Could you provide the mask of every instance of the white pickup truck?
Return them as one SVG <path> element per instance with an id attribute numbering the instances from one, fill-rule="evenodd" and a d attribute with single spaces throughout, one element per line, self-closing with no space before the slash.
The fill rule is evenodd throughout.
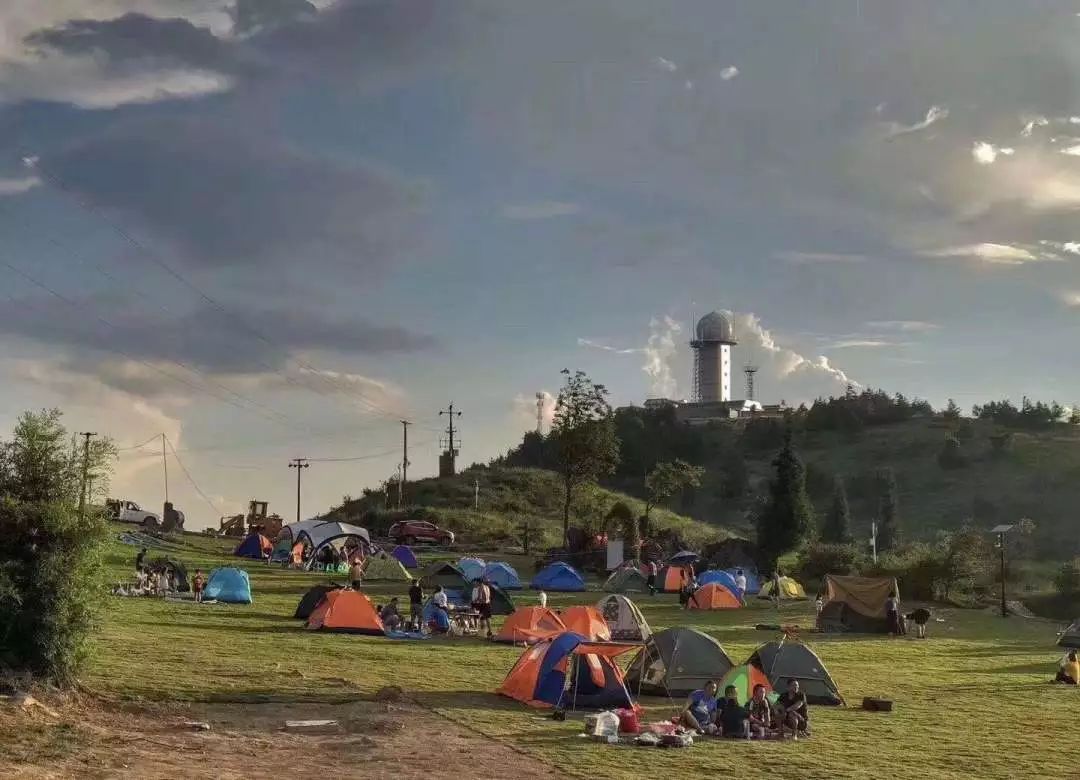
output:
<path id="1" fill-rule="evenodd" d="M 105 503 L 109 516 L 113 521 L 143 525 L 148 528 L 157 528 L 160 524 L 160 515 L 151 511 L 142 509 L 135 501 L 110 499 Z"/>

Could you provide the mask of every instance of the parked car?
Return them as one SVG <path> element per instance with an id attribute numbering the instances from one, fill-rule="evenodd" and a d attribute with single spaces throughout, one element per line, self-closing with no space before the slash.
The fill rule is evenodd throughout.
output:
<path id="1" fill-rule="evenodd" d="M 395 522 L 390 528 L 388 534 L 396 543 L 401 544 L 411 545 L 417 542 L 425 542 L 444 545 L 453 545 L 455 538 L 453 532 L 440 528 L 432 522 L 417 520 Z"/>

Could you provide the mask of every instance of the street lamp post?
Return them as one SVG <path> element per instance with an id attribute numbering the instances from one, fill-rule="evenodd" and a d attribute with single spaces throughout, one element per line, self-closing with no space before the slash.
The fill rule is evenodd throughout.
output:
<path id="1" fill-rule="evenodd" d="M 1006 601 L 1006 534 L 1015 527 L 1011 524 L 997 526 L 991 529 L 991 533 L 997 534 L 997 544 L 999 548 L 1000 558 L 1000 607 L 1002 617 L 1008 617 L 1008 613 Z"/>

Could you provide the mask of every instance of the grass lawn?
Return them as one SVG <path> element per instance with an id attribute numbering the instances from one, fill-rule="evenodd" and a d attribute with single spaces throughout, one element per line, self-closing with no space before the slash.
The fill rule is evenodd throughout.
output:
<path id="1" fill-rule="evenodd" d="M 511 744 L 556 766 L 569 777 L 697 776 L 736 773 L 742 777 L 819 778 L 954 778 L 1079 777 L 1080 690 L 1049 685 L 1058 658 L 1053 623 L 950 609 L 939 613 L 948 622 L 931 624 L 931 638 L 924 642 L 883 638 L 808 637 L 848 700 L 857 706 L 865 694 L 894 699 L 894 713 L 865 713 L 854 707 L 813 709 L 814 739 L 797 742 L 705 741 L 688 750 L 652 750 L 598 745 L 576 737 L 581 721 L 553 722 L 543 714 L 493 693 L 522 650 L 472 639 L 413 642 L 307 632 L 291 615 L 302 592 L 323 577 L 251 564 L 254 603 L 248 606 L 178 604 L 147 599 L 112 599 L 94 658 L 82 680 L 89 688 L 126 699 L 206 701 L 337 701 L 371 694 L 386 684 L 399 684 L 419 702 L 476 731 Z M 736 663 L 774 635 L 753 629 L 754 624 L 777 622 L 775 609 L 760 601 L 738 612 L 681 612 L 673 595 L 636 599 L 654 629 L 687 624 L 717 636 Z M 192 570 L 222 563 L 223 541 L 186 536 L 177 554 Z M 129 576 L 135 549 L 115 542 L 108 557 L 115 579 Z M 813 606 L 803 603 L 783 606 L 781 621 L 811 625 Z M 570 595 L 550 594 L 550 606 L 596 602 L 600 592 Z M 670 716 L 672 707 L 665 699 L 643 699 L 649 721 Z M 404 587 L 374 586 L 368 589 L 377 600 L 390 592 L 404 597 Z M 528 591 L 514 594 L 519 605 L 535 600 Z"/>

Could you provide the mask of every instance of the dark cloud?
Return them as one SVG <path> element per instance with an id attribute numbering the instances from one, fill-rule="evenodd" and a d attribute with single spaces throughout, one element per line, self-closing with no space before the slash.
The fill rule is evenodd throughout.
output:
<path id="1" fill-rule="evenodd" d="M 309 0 L 237 0 L 233 13 L 235 32 L 241 35 L 262 32 L 282 25 L 299 21 L 310 21 L 317 17 L 319 11 Z"/>

